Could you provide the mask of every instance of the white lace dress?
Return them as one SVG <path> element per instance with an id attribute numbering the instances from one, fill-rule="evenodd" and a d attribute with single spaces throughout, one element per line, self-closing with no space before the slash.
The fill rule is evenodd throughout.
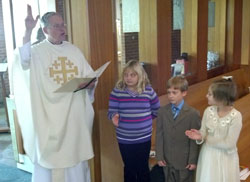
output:
<path id="1" fill-rule="evenodd" d="M 198 144 L 203 144 L 200 152 L 197 167 L 196 178 L 196 182 L 240 182 L 239 175 L 239 159 L 236 146 L 240 133 L 242 126 L 242 116 L 240 112 L 234 109 L 224 117 L 219 117 L 217 113 L 217 106 L 210 106 L 205 110 L 202 121 L 202 125 L 200 131 L 202 135 L 203 140 L 199 142 L 197 141 Z"/>

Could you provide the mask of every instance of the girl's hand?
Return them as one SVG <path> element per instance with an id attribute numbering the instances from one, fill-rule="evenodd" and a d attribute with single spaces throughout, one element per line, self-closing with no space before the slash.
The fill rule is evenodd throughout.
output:
<path id="1" fill-rule="evenodd" d="M 112 121 L 115 126 L 118 127 L 119 121 L 119 114 L 118 113 L 116 114 L 112 117 Z"/>
<path id="2" fill-rule="evenodd" d="M 187 135 L 190 139 L 197 140 L 202 140 L 202 137 L 199 131 L 195 129 L 190 129 L 192 130 L 187 130 L 185 131 L 186 137 Z"/>
<path id="3" fill-rule="evenodd" d="M 190 170 L 195 170 L 196 169 L 196 165 L 194 164 L 189 164 L 185 167 Z"/>
<path id="4" fill-rule="evenodd" d="M 159 166 L 163 167 L 166 166 L 166 161 L 164 160 L 160 161 L 157 162 Z"/>

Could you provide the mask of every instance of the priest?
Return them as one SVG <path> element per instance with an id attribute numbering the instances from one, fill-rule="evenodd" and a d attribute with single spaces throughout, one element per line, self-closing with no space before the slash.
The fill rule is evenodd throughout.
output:
<path id="1" fill-rule="evenodd" d="M 85 77 L 93 71 L 81 52 L 78 48 L 65 40 L 66 29 L 62 16 L 55 12 L 49 12 L 43 15 L 41 19 L 42 29 L 46 36 L 45 40 L 35 45 L 30 45 L 31 34 L 40 17 L 33 18 L 31 6 L 27 5 L 27 16 L 25 20 L 25 26 L 26 30 L 23 39 L 23 45 L 19 48 L 14 61 L 24 71 L 27 82 L 23 87 L 27 86 L 27 91 L 30 94 L 24 93 L 28 98 L 26 103 L 22 103 L 22 96 L 19 92 L 22 88 L 15 86 L 15 77 L 17 69 L 13 69 L 13 84 L 17 111 L 23 137 L 25 151 L 34 164 L 34 170 L 32 177 L 32 182 L 90 182 L 90 172 L 88 164 L 88 160 L 94 157 L 91 138 L 94 113 L 92 105 L 94 98 L 94 91 L 97 83 L 91 84 L 85 89 L 75 92 L 55 92 L 57 89 L 70 80 L 76 77 Z M 26 105 L 31 106 L 25 111 L 31 114 L 28 120 L 22 119 L 22 108 Z M 84 84 L 80 84 L 79 87 L 84 87 Z"/>

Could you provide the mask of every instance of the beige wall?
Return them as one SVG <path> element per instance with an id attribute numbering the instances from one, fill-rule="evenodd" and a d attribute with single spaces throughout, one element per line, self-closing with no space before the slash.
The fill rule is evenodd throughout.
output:
<path id="1" fill-rule="evenodd" d="M 139 59 L 142 61 L 147 62 L 153 64 L 157 64 L 157 29 L 156 8 L 156 1 L 148 0 L 140 0 L 139 2 L 140 22 L 139 43 Z"/>
<path id="2" fill-rule="evenodd" d="M 189 55 L 189 63 L 190 61 L 191 65 L 189 65 L 189 70 L 193 75 L 197 69 L 196 70 L 197 54 L 197 22 L 198 18 L 197 17 L 197 13 L 198 1 L 196 0 L 191 0 L 189 1 L 184 1 L 184 26 L 182 30 L 181 31 L 181 52 L 187 52 Z"/>
<path id="3" fill-rule="evenodd" d="M 218 52 L 220 57 L 220 60 L 221 64 L 224 64 L 225 56 L 225 47 L 226 35 L 225 37 L 226 29 L 226 0 L 213 0 L 214 3 L 215 1 L 215 26 L 213 27 L 208 27 L 208 50 L 211 51 Z"/>
<path id="4" fill-rule="evenodd" d="M 67 27 L 68 38 L 70 42 L 77 46 L 83 53 L 86 58 L 90 63 L 89 42 L 89 28 L 87 4 L 87 0 L 79 0 L 69 1 L 65 0 L 66 17 Z"/>
<path id="5" fill-rule="evenodd" d="M 250 63 L 250 10 L 249 12 L 250 6 L 250 1 L 248 0 L 243 0 L 243 6 L 242 27 L 242 41 L 241 60 L 241 64 L 244 65 L 249 65 Z"/>
<path id="6" fill-rule="evenodd" d="M 234 21 L 234 0 L 228 0 L 228 4 L 227 7 L 228 5 L 227 20 L 227 51 L 226 55 L 227 59 L 227 62 L 231 64 L 232 62 L 233 64 L 233 46 L 234 42 L 233 38 L 234 30 L 233 24 L 234 25 L 233 19 Z"/>

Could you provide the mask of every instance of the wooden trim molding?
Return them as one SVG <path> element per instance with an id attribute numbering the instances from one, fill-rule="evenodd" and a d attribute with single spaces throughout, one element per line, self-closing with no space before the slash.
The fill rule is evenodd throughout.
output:
<path id="1" fill-rule="evenodd" d="M 109 66 L 98 80 L 98 85 L 96 89 L 95 98 L 94 108 L 96 113 L 95 118 L 93 132 L 94 154 L 95 152 L 94 163 L 94 173 L 95 179 L 92 181 L 102 181 L 102 170 L 101 145 L 100 130 L 105 129 L 107 124 L 109 123 L 105 122 L 100 125 L 101 122 L 103 122 L 103 118 L 100 117 L 99 112 L 100 111 L 108 108 L 108 101 L 109 95 L 114 85 L 117 78 L 117 55 L 116 46 L 115 31 L 114 24 L 113 1 L 107 0 L 92 0 L 87 2 L 89 22 L 89 29 L 90 51 L 90 58 L 92 66 L 94 70 L 108 61 L 112 61 Z M 102 126 L 105 128 L 100 128 Z M 112 171 L 109 172 L 112 173 Z"/>
<path id="2" fill-rule="evenodd" d="M 157 49 L 158 60 L 155 71 L 154 72 L 154 77 L 156 84 L 157 82 L 157 87 L 154 89 L 157 91 L 158 95 L 162 95 L 166 93 L 166 80 L 170 78 L 171 76 L 171 32 L 172 28 L 171 23 L 172 25 L 172 1 L 170 0 L 158 0 L 157 3 L 157 43 L 158 51 Z"/>
<path id="3" fill-rule="evenodd" d="M 234 69 L 238 69 L 240 67 L 241 61 L 241 46 L 242 28 L 242 7 L 243 3 L 242 0 L 235 0 L 234 18 L 234 33 L 233 54 L 233 67 Z"/>
<path id="4" fill-rule="evenodd" d="M 240 67 L 241 55 L 241 47 L 242 27 L 242 0 L 228 0 L 227 3 L 227 29 L 226 54 L 226 62 L 227 70 L 225 71 L 231 71 Z"/>
<path id="5" fill-rule="evenodd" d="M 196 82 L 199 82 L 207 79 L 207 50 L 208 30 L 208 1 L 206 0 L 198 0 L 198 17 L 197 36 L 198 34 L 197 41 L 197 73 Z"/>

